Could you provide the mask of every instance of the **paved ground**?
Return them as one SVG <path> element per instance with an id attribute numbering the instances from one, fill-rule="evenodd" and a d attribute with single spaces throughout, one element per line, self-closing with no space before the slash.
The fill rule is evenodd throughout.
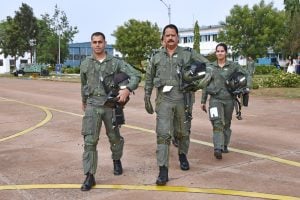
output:
<path id="1" fill-rule="evenodd" d="M 124 174 L 120 176 L 114 176 L 112 172 L 112 163 L 107 138 L 102 133 L 98 147 L 99 153 L 99 163 L 96 177 L 97 187 L 89 192 L 81 192 L 79 188 L 84 178 L 82 171 L 81 159 L 83 148 L 82 138 L 80 134 L 82 114 L 79 83 L 73 83 L 20 79 L 0 78 L 0 200 L 47 199 L 104 199 L 108 200 L 129 199 L 170 199 L 174 200 L 195 199 L 300 199 L 300 139 L 299 135 L 300 119 L 300 100 L 283 99 L 267 97 L 251 97 L 249 107 L 243 109 L 244 120 L 240 121 L 234 119 L 232 125 L 233 133 L 230 148 L 231 152 L 223 156 L 223 160 L 216 160 L 213 155 L 211 127 L 206 114 L 200 111 L 199 102 L 195 104 L 192 130 L 190 151 L 188 157 L 192 168 L 188 171 L 180 171 L 176 148 L 170 146 L 171 153 L 168 186 L 162 187 L 156 187 L 155 182 L 158 172 L 155 159 L 156 137 L 154 133 L 155 127 L 155 115 L 149 115 L 144 111 L 143 102 L 143 88 L 138 89 L 125 109 L 126 124 L 121 130 L 125 140 L 125 146 L 123 160 Z M 197 92 L 198 100 L 202 92 Z"/>

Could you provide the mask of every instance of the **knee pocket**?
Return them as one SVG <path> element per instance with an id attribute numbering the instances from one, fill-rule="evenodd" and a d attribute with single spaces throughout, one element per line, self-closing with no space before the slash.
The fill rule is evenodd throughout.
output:
<path id="1" fill-rule="evenodd" d="M 224 130 L 224 126 L 222 122 L 222 121 L 217 120 L 212 122 L 213 126 L 213 131 L 216 132 L 222 132 Z"/>
<path id="2" fill-rule="evenodd" d="M 164 135 L 162 136 L 157 136 L 157 144 L 165 144 L 169 145 L 171 140 L 171 135 Z"/>
<path id="3" fill-rule="evenodd" d="M 87 135 L 84 136 L 84 141 L 85 145 L 90 146 L 96 146 L 98 142 L 98 138 L 95 138 L 95 136 L 91 134 Z"/>

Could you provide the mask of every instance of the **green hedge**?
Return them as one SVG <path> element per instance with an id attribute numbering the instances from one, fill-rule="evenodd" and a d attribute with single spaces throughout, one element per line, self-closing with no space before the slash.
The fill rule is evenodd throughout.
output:
<path id="1" fill-rule="evenodd" d="M 62 73 L 67 74 L 79 74 L 80 72 L 80 67 L 62 67 Z"/>
<path id="2" fill-rule="evenodd" d="M 255 69 L 255 73 L 256 75 L 271 74 L 276 74 L 280 72 L 280 70 L 278 70 L 275 66 L 271 65 L 259 65 L 261 66 L 256 66 Z"/>
<path id="3" fill-rule="evenodd" d="M 300 76 L 296 74 L 287 73 L 280 70 L 277 70 L 276 73 L 272 73 L 268 75 L 262 75 L 254 76 L 253 81 L 253 89 L 256 89 L 260 87 L 269 88 L 275 88 L 286 87 L 293 88 L 300 87 Z"/>

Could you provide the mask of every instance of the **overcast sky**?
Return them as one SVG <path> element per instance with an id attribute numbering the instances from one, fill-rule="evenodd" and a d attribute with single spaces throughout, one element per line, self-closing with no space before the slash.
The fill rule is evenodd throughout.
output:
<path id="1" fill-rule="evenodd" d="M 171 22 L 181 28 L 193 28 L 195 22 L 197 19 L 200 26 L 214 25 L 218 25 L 220 21 L 225 21 L 225 17 L 229 15 L 231 9 L 236 4 L 241 6 L 248 5 L 251 9 L 254 4 L 258 4 L 261 0 L 162 0 L 131 0 L 55 0 L 0 0 L 1 9 L 0 16 L 0 21 L 5 20 L 7 15 L 13 17 L 23 2 L 27 4 L 33 9 L 34 14 L 38 19 L 43 14 L 47 13 L 52 17 L 56 3 L 59 9 L 65 12 L 71 26 L 77 26 L 80 32 L 75 35 L 74 42 L 86 42 L 90 40 L 90 35 L 96 31 L 102 31 L 106 36 L 109 44 L 114 43 L 115 39 L 111 34 L 115 31 L 118 26 L 121 26 L 130 19 L 134 19 L 142 21 L 148 20 L 152 23 L 157 23 L 158 26 L 162 28 L 169 23 L 168 10 L 169 6 L 171 9 Z M 273 2 L 275 9 L 284 10 L 283 0 L 265 0 L 265 4 Z"/>

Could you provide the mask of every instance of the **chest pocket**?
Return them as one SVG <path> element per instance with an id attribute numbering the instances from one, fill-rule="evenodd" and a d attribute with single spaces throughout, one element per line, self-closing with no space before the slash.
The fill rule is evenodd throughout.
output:
<path id="1" fill-rule="evenodd" d="M 167 77 L 168 72 L 167 74 L 168 69 L 167 71 L 168 66 L 167 66 L 168 64 L 166 59 L 161 59 L 156 63 L 155 64 L 155 69 L 156 67 L 155 71 L 156 69 L 155 77 L 161 78 L 162 79 L 166 79 Z"/>

